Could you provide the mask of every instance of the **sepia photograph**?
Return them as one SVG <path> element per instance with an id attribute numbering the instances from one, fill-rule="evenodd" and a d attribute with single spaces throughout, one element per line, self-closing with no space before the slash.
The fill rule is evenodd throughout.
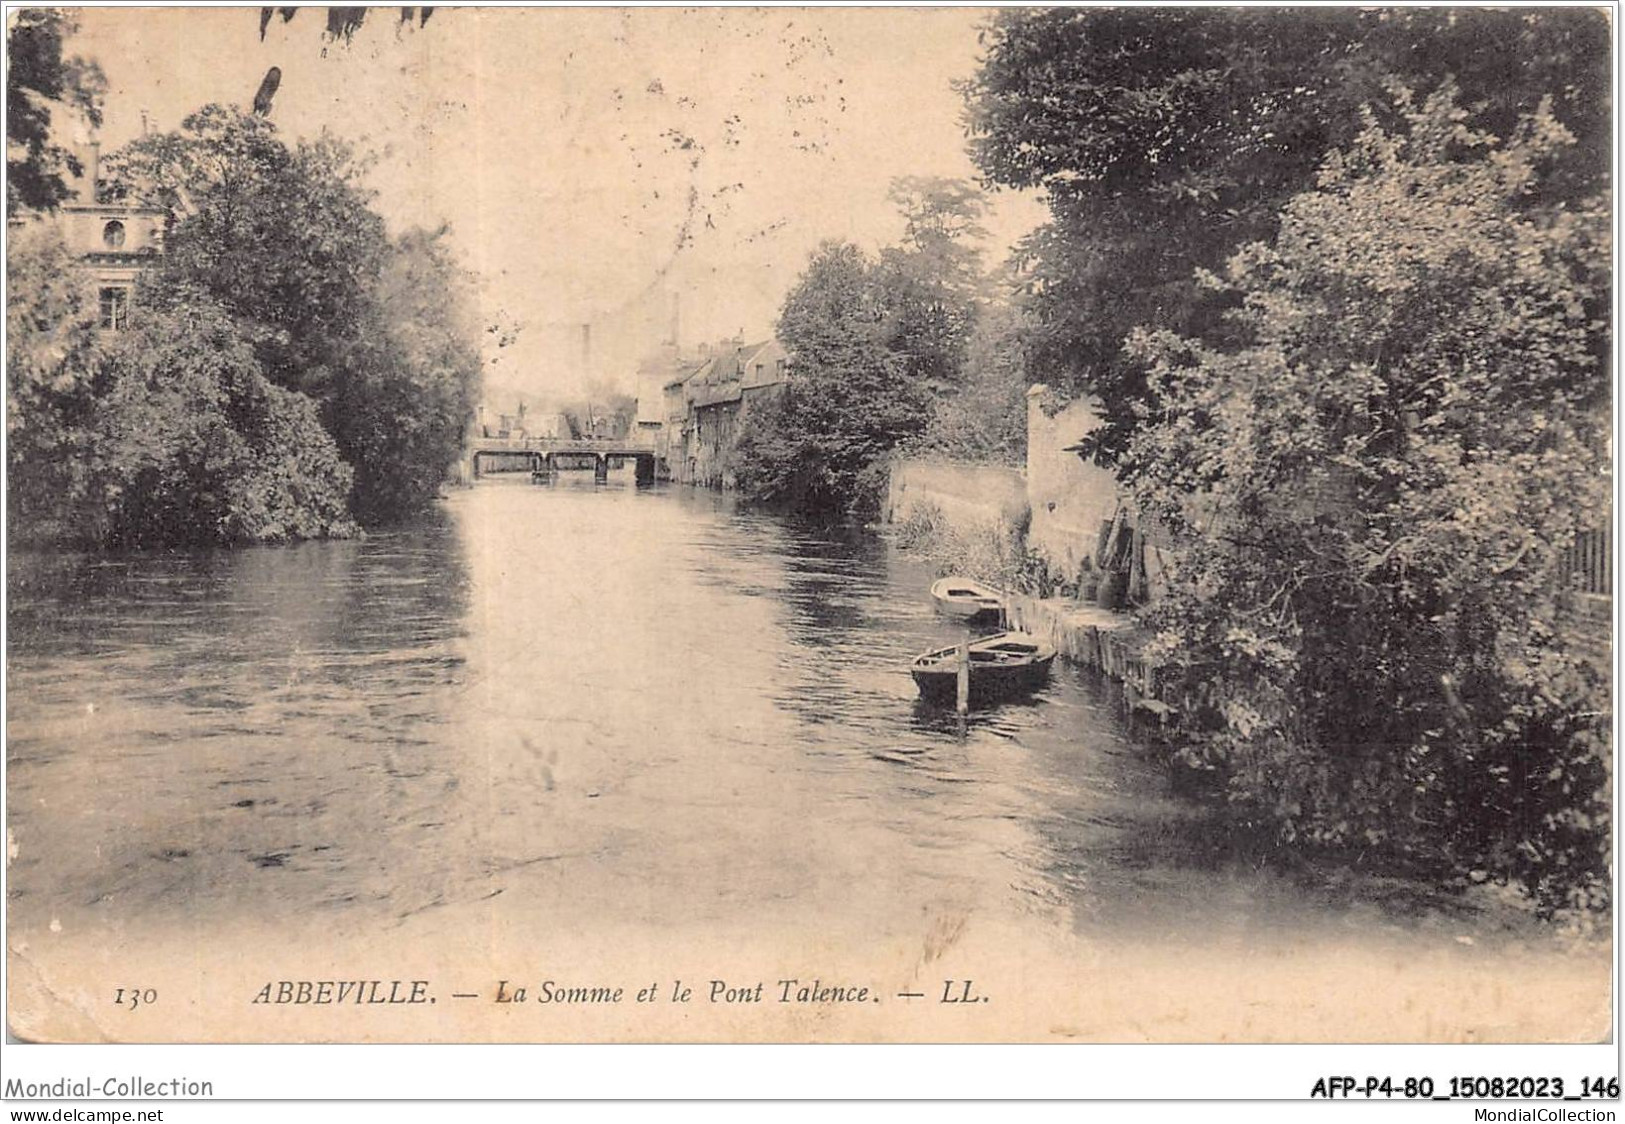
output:
<path id="1" fill-rule="evenodd" d="M 1089 6 L 1071 7 L 19 7 L 6 10 L 5 1016 L 15 1044 L 1605 1044 L 1614 1033 L 1612 8 L 1597 6 Z M 1510 1072 L 1415 1071 L 1430 1097 L 1618 1099 L 1617 1068 Z M 7 1097 L 210 1098 L 200 1073 L 116 1079 L 16 1086 Z"/>

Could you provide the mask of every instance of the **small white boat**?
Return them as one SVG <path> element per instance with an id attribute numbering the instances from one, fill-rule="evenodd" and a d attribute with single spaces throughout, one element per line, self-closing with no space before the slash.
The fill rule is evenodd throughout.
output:
<path id="1" fill-rule="evenodd" d="M 967 620 L 996 616 L 1004 607 L 1004 592 L 973 579 L 950 575 L 939 580 L 931 586 L 931 595 L 940 610 L 950 615 Z"/>

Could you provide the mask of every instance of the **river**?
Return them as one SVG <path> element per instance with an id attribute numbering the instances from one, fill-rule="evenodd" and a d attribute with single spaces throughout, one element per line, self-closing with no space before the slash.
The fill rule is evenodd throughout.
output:
<path id="1" fill-rule="evenodd" d="M 388 1038 L 1089 1037 L 1117 1040 L 1368 1036 L 1465 1038 L 1574 1033 L 1574 1018 L 1537 1024 L 1544 1002 L 1607 1005 L 1607 951 L 1563 942 L 1515 909 L 1362 875 L 1288 876 L 1216 848 L 1149 752 L 1128 739 L 1111 685 L 1065 665 L 1036 697 L 960 718 L 918 703 L 907 659 L 961 635 L 926 599 L 931 572 L 881 539 L 749 512 L 716 494 L 566 473 L 550 487 L 500 477 L 456 492 L 422 524 L 353 541 L 99 558 L 13 555 L 8 572 L 8 933 L 14 984 L 12 1022 L 46 1037 Z M 795 968 L 865 980 L 888 1005 L 809 1024 L 732 1011 L 725 1020 L 658 1023 L 598 1014 L 568 1027 L 496 1019 L 486 1002 L 499 979 L 539 982 L 544 961 L 555 979 L 689 975 L 747 983 Z M 432 1022 L 323 1023 L 307 1010 L 256 1023 L 218 997 L 252 995 L 260 980 L 318 971 L 352 974 L 434 973 L 443 1009 Z M 895 996 L 940 985 L 944 967 L 1001 994 L 976 1023 L 928 1022 Z M 103 1009 L 113 980 L 140 983 L 140 965 L 192 1000 L 184 1020 L 121 1023 Z M 1502 967 L 1541 960 L 1526 1003 L 1506 994 Z"/>

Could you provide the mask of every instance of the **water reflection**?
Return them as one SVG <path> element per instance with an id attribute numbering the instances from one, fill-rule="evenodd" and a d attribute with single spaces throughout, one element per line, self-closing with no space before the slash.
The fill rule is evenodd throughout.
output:
<path id="1" fill-rule="evenodd" d="M 786 925 L 859 935 L 917 931 L 922 915 L 981 916 L 1091 933 L 1169 926 L 1266 933 L 1303 922 L 1291 885 L 1201 846 L 1196 811 L 1171 796 L 1156 761 L 1127 741 L 1110 687 L 1065 667 L 1035 697 L 963 716 L 921 704 L 906 667 L 913 654 L 960 639 L 963 627 L 935 615 L 926 594 L 932 574 L 880 541 L 743 512 L 723 497 L 677 489 L 599 486 L 566 477 L 546 488 L 499 480 L 456 494 L 435 519 L 352 542 L 117 558 L 12 556 L 8 713 L 14 926 L 206 922 L 224 916 L 278 926 L 315 915 L 338 933 L 491 903 L 512 926 Z"/>

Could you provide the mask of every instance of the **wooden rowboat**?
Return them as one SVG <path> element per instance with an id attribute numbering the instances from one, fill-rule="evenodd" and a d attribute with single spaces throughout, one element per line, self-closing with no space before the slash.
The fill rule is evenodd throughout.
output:
<path id="1" fill-rule="evenodd" d="M 945 613 L 966 620 L 990 617 L 998 614 L 1004 606 L 1004 596 L 1003 591 L 972 579 L 956 576 L 949 576 L 938 580 L 931 587 L 931 595 L 938 608 Z"/>
<path id="2" fill-rule="evenodd" d="M 1053 646 L 1032 634 L 1021 632 L 1004 632 L 969 642 L 969 704 L 981 705 L 1035 690 L 1047 681 L 1057 651 Z M 959 670 L 959 650 L 956 645 L 923 654 L 912 660 L 911 673 L 924 700 L 954 705 L 957 698 L 957 678 Z"/>

